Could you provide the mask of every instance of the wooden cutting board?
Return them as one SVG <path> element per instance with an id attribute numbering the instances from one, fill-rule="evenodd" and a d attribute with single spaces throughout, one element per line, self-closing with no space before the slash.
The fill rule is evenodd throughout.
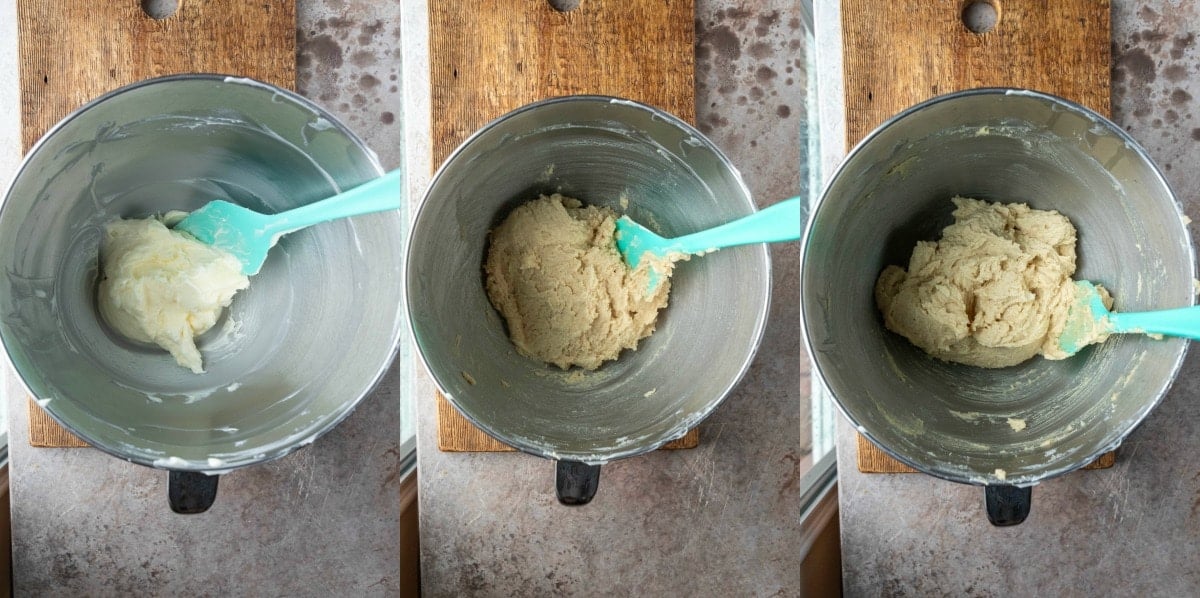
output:
<path id="1" fill-rule="evenodd" d="M 479 0 L 468 5 L 452 0 L 429 0 L 430 30 L 430 69 L 433 163 L 436 168 L 467 136 L 493 119 L 526 104 L 546 98 L 574 94 L 606 94 L 637 100 L 663 109 L 694 123 L 694 6 L 692 0 L 582 0 L 574 10 L 559 12 L 546 0 Z M 438 446 L 442 451 L 503 451 L 512 450 L 471 424 L 438 393 Z M 694 429 L 664 448 L 691 448 L 698 445 L 698 431 Z"/>
<path id="2" fill-rule="evenodd" d="M 203 0 L 179 0 L 175 14 L 157 21 L 146 14 L 137 0 L 104 1 L 86 0 L 17 0 L 21 110 L 23 151 L 28 151 L 44 132 L 76 108 L 107 91 L 144 79 L 178 73 L 203 72 L 245 76 L 293 90 L 295 85 L 295 0 Z M 28 407 L 31 445 L 41 447 L 78 447 L 87 445 L 61 427 L 31 400 Z"/>
<path id="3" fill-rule="evenodd" d="M 981 0 L 927 0 L 891 3 L 868 0 L 842 0 L 842 21 L 847 148 L 851 147 L 884 121 L 905 108 L 938 95 L 964 89 L 993 86 L 1021 87 L 1052 93 L 1082 104 L 1106 116 L 1110 114 L 1110 5 L 1108 0 L 982 0 L 998 15 L 993 29 L 983 33 L 972 32 L 963 21 L 967 7 Z M 896 461 L 860 435 L 858 439 L 858 468 L 865 473 L 896 473 L 916 471 Z M 1086 468 L 1111 467 L 1115 462 L 1115 453 L 1108 453 Z"/>

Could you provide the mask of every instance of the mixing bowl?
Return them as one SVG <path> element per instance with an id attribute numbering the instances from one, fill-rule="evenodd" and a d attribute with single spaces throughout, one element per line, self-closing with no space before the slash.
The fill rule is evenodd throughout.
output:
<path id="1" fill-rule="evenodd" d="M 501 117 L 467 139 L 438 170 L 415 218 L 408 251 L 406 301 L 416 345 L 435 382 L 452 405 L 472 423 L 499 440 L 524 452 L 559 461 L 559 499 L 570 504 L 587 503 L 595 489 L 599 464 L 649 451 L 683 434 L 711 413 L 746 371 L 758 346 L 767 316 L 770 279 L 768 254 L 763 245 L 735 247 L 677 265 L 668 307 L 660 313 L 657 332 L 592 373 L 576 368 L 566 372 L 518 354 L 486 295 L 482 270 L 489 230 L 520 203 L 554 192 L 626 213 L 669 237 L 692 232 L 752 213 L 755 207 L 737 171 L 703 135 L 668 113 L 634 102 L 609 97 L 573 96 L 534 103 Z"/>
<path id="2" fill-rule="evenodd" d="M 802 298 L 807 343 L 818 369 L 844 414 L 863 434 L 900 461 L 937 477 L 989 487 L 989 511 L 996 523 L 1018 523 L 1028 511 L 1029 485 L 1082 467 L 1118 445 L 1162 398 L 1182 363 L 1187 341 L 1176 339 L 1155 340 L 1139 335 L 1121 335 L 1060 362 L 1037 358 L 1012 368 L 984 369 L 938 361 L 885 328 L 872 296 L 879 271 L 891 263 L 905 267 L 917 240 L 935 240 L 951 219 L 951 198 L 958 195 L 1002 202 L 1020 202 L 1066 215 L 1078 230 L 1078 278 L 1098 281 L 1113 292 L 1118 310 L 1135 311 L 1192 305 L 1194 258 L 1190 237 L 1170 188 L 1143 149 L 1124 130 L 1093 112 L 1061 98 L 1026 90 L 980 89 L 943 96 L 906 110 L 869 135 L 851 152 L 829 184 L 807 227 L 803 251 Z M 1010 499 L 1006 514 L 997 499 Z"/>
<path id="3" fill-rule="evenodd" d="M 309 203 L 378 176 L 382 171 L 373 154 L 348 130 L 327 113 L 293 93 L 250 80 L 199 74 L 149 80 L 118 89 L 84 106 L 51 129 L 26 156 L 0 208 L 0 337 L 25 387 L 54 419 L 95 447 L 132 462 L 182 472 L 215 473 L 276 458 L 313 441 L 346 417 L 385 372 L 401 334 L 401 217 L 396 211 L 323 224 L 285 236 L 215 327 L 198 340 L 207 372 L 199 376 L 176 364 L 163 349 L 125 339 L 103 323 L 95 306 L 99 243 L 104 223 L 117 218 L 143 217 L 171 210 L 194 210 L 212 199 L 223 199 L 269 213 Z M 214 490 L 216 478 L 172 476 Z"/>

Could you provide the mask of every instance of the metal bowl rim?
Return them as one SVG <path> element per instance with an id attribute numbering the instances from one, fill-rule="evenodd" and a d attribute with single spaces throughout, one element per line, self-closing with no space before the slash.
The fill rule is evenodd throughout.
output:
<path id="1" fill-rule="evenodd" d="M 807 275 L 809 263 L 807 258 L 813 225 L 826 202 L 830 190 L 847 169 L 849 164 L 876 138 L 892 127 L 928 107 L 973 96 L 998 95 L 1038 99 L 1062 106 L 1073 112 L 1090 118 L 1116 134 L 1148 165 L 1177 211 L 1182 214 L 1177 197 L 1161 170 L 1142 145 L 1132 138 L 1129 133 L 1108 118 L 1080 104 L 1049 93 L 1020 88 L 984 87 L 943 94 L 913 105 L 890 117 L 863 137 L 843 158 L 824 186 L 819 201 L 813 208 L 804 229 L 801 242 L 801 266 L 800 277 L 802 288 Z M 1043 473 L 1012 478 L 1007 485 L 1027 486 L 1077 470 L 1117 447 L 1136 429 L 1163 400 L 1178 376 L 1190 343 L 1177 341 L 1180 345 L 1169 376 L 1159 386 L 1154 399 L 1144 406 L 1141 414 L 1129 421 L 1127 426 L 1112 444 L 1067 464 L 1047 470 Z M 976 477 L 933 468 L 909 458 L 883 443 L 851 414 L 838 398 L 836 393 L 829 385 L 825 384 L 838 411 L 855 427 L 856 431 L 897 461 L 929 475 L 952 482 L 976 485 L 987 485 L 986 481 Z M 805 347 L 809 354 L 814 368 L 824 385 L 825 377 L 804 316 L 809 309 L 809 299 L 802 289 L 801 296 L 801 325 Z M 1189 250 L 1187 256 L 1191 272 L 1195 275 L 1195 250 L 1192 245 L 1190 231 L 1184 226 L 1183 231 Z M 1195 294 L 1191 303 L 1195 305 Z"/>
<path id="2" fill-rule="evenodd" d="M 75 109 L 45 132 L 26 153 L 5 190 L 0 206 L 0 221 L 3 220 L 9 197 L 18 180 L 44 144 L 76 118 L 105 101 L 144 87 L 181 81 L 204 81 L 253 87 L 278 94 L 326 119 L 367 157 L 369 166 L 380 176 L 385 173 L 375 153 L 354 133 L 340 121 L 318 105 L 296 93 L 252 78 L 214 73 L 187 73 L 145 79 L 110 91 L 95 98 Z M 215 468 L 202 461 L 183 461 L 168 468 L 155 464 L 156 460 L 129 453 L 100 441 L 92 435 L 80 432 L 51 408 L 53 401 L 42 409 L 56 422 L 92 446 L 115 457 L 134 463 L 158 469 L 207 473 L 221 473 L 278 459 L 295 451 L 323 436 L 347 418 L 368 395 L 379 385 L 399 350 L 403 326 L 397 326 L 393 334 L 389 355 L 362 394 L 351 402 L 345 411 L 312 434 L 304 437 L 305 441 L 295 442 L 259 458 L 252 457 Z M 0 334 L 0 345 L 4 346 L 5 358 L 24 391 L 30 396 L 37 396 L 25 381 L 25 377 L 9 357 L 8 341 Z"/>
<path id="3" fill-rule="evenodd" d="M 554 460 L 578 461 L 591 464 L 601 464 L 650 452 L 679 437 L 705 419 L 720 406 L 749 370 L 759 350 L 769 316 L 772 286 L 770 257 L 765 245 L 753 249 L 759 254 L 766 285 L 766 293 L 756 321 L 752 346 L 735 375 L 712 401 L 682 428 L 679 436 L 665 438 L 643 445 L 599 453 L 554 452 L 520 437 L 510 437 L 501 433 L 485 422 L 462 409 L 453 394 L 446 391 L 446 386 L 427 360 L 417 336 L 416 325 L 412 316 L 412 297 L 408 282 L 412 272 L 410 259 L 415 247 L 416 230 L 432 195 L 440 180 L 460 155 L 487 133 L 504 122 L 530 111 L 556 104 L 581 102 L 618 105 L 643 111 L 658 117 L 698 139 L 719 158 L 721 165 L 734 176 L 737 185 L 747 200 L 752 213 L 759 210 L 739 171 L 714 143 L 691 125 L 670 113 L 637 101 L 612 96 L 589 94 L 554 97 L 527 104 L 492 120 L 470 135 L 447 156 L 433 176 L 412 220 L 405 257 L 404 289 L 406 317 L 418 356 L 440 392 L 463 417 L 497 441 L 528 454 Z"/>

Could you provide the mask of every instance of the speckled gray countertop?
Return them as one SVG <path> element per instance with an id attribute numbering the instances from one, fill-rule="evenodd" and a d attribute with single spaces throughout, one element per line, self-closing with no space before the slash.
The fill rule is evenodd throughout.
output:
<path id="1" fill-rule="evenodd" d="M 1200 355 L 1193 347 L 1174 387 L 1164 401 L 1120 449 L 1116 466 L 1110 470 L 1079 472 L 1042 483 L 1034 489 L 1032 514 L 1023 525 L 993 529 L 984 517 L 981 490 L 920 475 L 863 475 L 855 469 L 855 438 L 849 422 L 840 422 L 838 447 L 844 585 L 846 596 L 1014 596 L 1196 595 L 1200 580 Z M 1159 163 L 1191 219 L 1200 220 L 1200 67 L 1200 10 L 1194 2 L 1169 0 L 1113 0 L 1113 116 Z M 818 1 L 818 46 L 830 52 L 819 68 L 823 90 L 821 120 L 826 137 L 824 164 L 835 164 L 844 154 L 842 127 L 837 0 Z"/>
<path id="2" fill-rule="evenodd" d="M 201 515 L 182 516 L 171 513 L 166 502 L 166 473 L 130 464 L 89 449 L 47 449 L 29 447 L 25 397 L 6 370 L 4 391 L 10 417 L 14 580 L 17 595 L 46 596 L 217 595 L 266 596 L 393 596 L 399 592 L 398 568 L 399 548 L 399 375 L 394 369 L 379 389 L 344 422 L 313 445 L 274 462 L 224 475 L 215 507 Z M 399 14 L 396 4 L 350 0 L 299 0 L 298 5 L 298 91 L 324 105 L 367 141 L 389 169 L 401 163 Z M 19 156 L 15 7 L 13 0 L 0 0 L 0 184 L 6 184 Z"/>
<path id="3" fill-rule="evenodd" d="M 701 446 L 695 450 L 661 451 L 605 465 L 595 501 L 581 508 L 562 507 L 554 499 L 552 462 L 523 454 L 441 453 L 436 447 L 436 411 L 431 383 L 423 379 L 417 399 L 422 581 L 425 596 L 541 596 L 564 595 L 641 596 L 800 595 L 800 476 L 809 467 L 808 372 L 799 334 L 799 248 L 795 243 L 772 246 L 774 289 L 766 337 L 750 372 L 733 394 L 701 426 Z M 697 0 L 697 124 L 738 166 L 761 206 L 799 194 L 801 190 L 805 111 L 804 31 L 799 3 L 787 0 Z M 405 3 L 406 119 L 410 191 L 423 190 L 429 171 L 427 49 L 416 37 L 428 34 L 424 2 Z"/>

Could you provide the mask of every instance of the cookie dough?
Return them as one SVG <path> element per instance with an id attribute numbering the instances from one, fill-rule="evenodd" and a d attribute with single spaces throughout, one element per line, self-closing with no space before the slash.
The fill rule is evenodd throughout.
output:
<path id="1" fill-rule="evenodd" d="M 575 199 L 555 194 L 519 205 L 491 234 L 485 266 L 487 294 L 492 304 L 506 320 L 509 335 L 520 354 L 567 369 L 574 365 L 592 371 L 604 362 L 616 359 L 623 349 L 636 349 L 639 340 L 653 333 L 659 310 L 667 305 L 670 286 L 668 270 L 653 291 L 649 287 L 650 264 L 631 271 L 616 248 L 614 237 L 617 214 L 611 209 L 584 205 Z M 656 267 L 669 269 L 669 264 L 658 263 Z"/>
<path id="2" fill-rule="evenodd" d="M 140 220 L 118 220 L 107 224 L 100 246 L 102 277 L 98 291 L 98 306 L 103 319 L 116 331 L 132 340 L 156 344 L 168 351 L 180 365 L 198 374 L 203 373 L 202 359 L 193 339 L 211 328 L 237 292 L 250 285 L 236 257 L 169 228 L 162 218 L 153 217 Z M 184 213 L 172 213 L 167 215 L 167 223 L 180 220 Z"/>
<path id="3" fill-rule="evenodd" d="M 919 242 L 912 253 L 907 269 L 889 265 L 878 277 L 874 297 L 888 329 L 907 337 L 912 343 L 939 359 L 987 368 L 1013 366 L 1040 354 L 1051 360 L 1068 357 L 1057 344 L 1075 295 L 1076 231 L 1068 219 L 1055 211 L 1035 210 L 1024 204 L 1007 204 L 955 197 L 954 223 L 944 229 L 938 242 Z"/>

